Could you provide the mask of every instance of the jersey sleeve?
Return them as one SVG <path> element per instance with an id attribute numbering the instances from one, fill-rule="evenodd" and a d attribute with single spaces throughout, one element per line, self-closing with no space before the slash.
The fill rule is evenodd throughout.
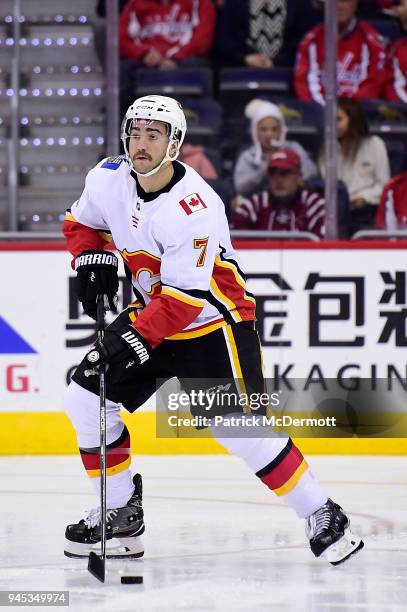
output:
<path id="1" fill-rule="evenodd" d="M 137 41 L 130 36 L 129 31 L 130 23 L 132 19 L 137 22 L 135 7 L 133 2 L 129 2 L 123 9 L 120 15 L 119 22 L 120 53 L 121 59 L 126 59 L 141 60 L 148 51 L 150 46 Z"/>
<path id="2" fill-rule="evenodd" d="M 186 44 L 170 49 L 166 56 L 178 61 L 183 60 L 192 56 L 201 56 L 206 54 L 210 49 L 212 45 L 214 36 L 215 28 L 216 13 L 215 8 L 211 0 L 202 0 L 199 4 L 199 15 L 190 39 Z"/>
<path id="3" fill-rule="evenodd" d="M 388 61 L 386 74 L 385 97 L 390 101 L 407 103 L 407 44 L 404 39 L 397 41 L 393 46 Z"/>
<path id="4" fill-rule="evenodd" d="M 389 192 L 392 190 L 389 184 L 384 187 L 381 197 L 379 205 L 377 209 L 375 224 L 377 229 L 386 229 L 385 220 L 385 216 L 386 204 L 389 198 Z"/>
<path id="5" fill-rule="evenodd" d="M 84 189 L 80 197 L 66 213 L 62 228 L 64 234 L 67 242 L 67 246 L 74 258 L 80 254 L 83 250 L 98 249 L 103 249 L 107 243 L 111 242 L 111 237 L 109 229 L 102 216 L 100 208 L 97 205 L 97 195 L 92 188 L 95 178 L 95 169 L 89 172 L 87 176 Z"/>
<path id="6" fill-rule="evenodd" d="M 354 98 L 359 100 L 369 98 L 377 99 L 381 97 L 385 83 L 386 77 L 386 49 L 381 36 L 374 32 L 368 31 L 365 35 L 365 42 L 361 50 L 362 74 L 363 72 L 365 77 L 361 82 Z M 367 53 L 364 48 L 366 45 Z M 367 55 L 368 59 L 364 56 Z"/>
<path id="7" fill-rule="evenodd" d="M 253 198 L 240 198 L 237 204 L 232 213 L 232 218 L 231 220 L 233 228 L 239 230 L 246 230 L 259 229 L 256 227 L 258 219 L 257 210 Z"/>
<path id="8" fill-rule="evenodd" d="M 382 193 L 380 203 L 376 215 L 376 228 L 381 229 L 394 230 L 398 230 L 398 217 L 396 209 L 396 202 L 397 198 L 396 193 L 396 185 L 397 178 L 389 181 L 385 186 Z"/>
<path id="9" fill-rule="evenodd" d="M 138 317 L 133 327 L 155 348 L 165 339 L 181 331 L 196 319 L 204 307 L 212 276 L 215 259 L 219 245 L 219 226 L 216 206 L 202 209 L 190 214 L 181 211 L 177 216 L 177 224 L 168 231 L 167 240 L 161 260 L 161 292 L 155 296 Z"/>
<path id="10" fill-rule="evenodd" d="M 307 230 L 313 233 L 322 239 L 325 234 L 325 200 L 316 193 L 312 193 L 307 195 L 307 209 L 306 213 L 307 219 Z"/>
<path id="11" fill-rule="evenodd" d="M 317 41 L 315 34 L 312 30 L 303 40 L 300 44 L 298 51 L 294 73 L 294 85 L 297 96 L 300 100 L 307 101 L 314 101 L 324 106 L 324 91 L 321 79 L 321 67 L 319 61 L 319 57 Z"/>

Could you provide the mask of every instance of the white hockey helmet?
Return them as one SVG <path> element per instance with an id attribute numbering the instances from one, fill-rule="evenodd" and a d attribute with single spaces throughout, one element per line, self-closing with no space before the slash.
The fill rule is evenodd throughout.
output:
<path id="1" fill-rule="evenodd" d="M 147 173 L 136 173 L 141 176 L 150 176 L 157 172 L 166 161 L 173 161 L 177 158 L 186 133 L 187 126 L 185 116 L 182 107 L 178 101 L 170 97 L 158 95 L 148 95 L 136 99 L 128 109 L 123 120 L 121 130 L 121 137 L 128 162 L 132 168 L 133 166 L 129 153 L 129 142 L 131 130 L 134 121 L 139 119 L 165 122 L 168 126 L 168 136 L 169 140 L 166 153 L 163 159 L 157 166 Z M 175 140 L 178 140 L 175 152 L 170 156 L 170 150 Z"/>

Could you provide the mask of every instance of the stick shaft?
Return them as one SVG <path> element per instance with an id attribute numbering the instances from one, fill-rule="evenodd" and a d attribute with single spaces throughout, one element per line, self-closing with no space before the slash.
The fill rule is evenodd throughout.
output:
<path id="1" fill-rule="evenodd" d="M 106 494 L 107 485 L 106 472 L 106 365 L 102 364 L 100 367 L 99 393 L 100 397 L 100 459 L 101 481 L 101 492 L 100 490 L 101 502 L 101 556 L 104 562 L 106 558 L 106 518 L 107 513 Z M 100 341 L 103 341 L 105 323 L 104 318 L 105 314 L 103 296 L 98 298 L 97 309 L 97 319 L 98 337 Z"/>

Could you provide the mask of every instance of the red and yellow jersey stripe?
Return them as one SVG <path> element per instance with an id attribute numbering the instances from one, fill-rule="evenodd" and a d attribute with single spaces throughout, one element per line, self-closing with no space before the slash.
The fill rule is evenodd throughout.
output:
<path id="1" fill-rule="evenodd" d="M 133 326 L 150 344 L 154 348 L 160 344 L 163 340 L 176 334 L 183 330 L 195 320 L 203 309 L 205 302 L 205 292 L 201 291 L 193 291 L 187 292 L 175 287 L 163 286 L 143 311 L 139 315 Z"/>
<path id="2" fill-rule="evenodd" d="M 255 298 L 247 291 L 245 279 L 235 261 L 223 259 L 221 254 L 216 256 L 210 285 L 211 303 L 217 306 L 220 312 L 224 315 L 226 320 L 236 322 L 255 319 L 255 309 L 256 305 Z"/>

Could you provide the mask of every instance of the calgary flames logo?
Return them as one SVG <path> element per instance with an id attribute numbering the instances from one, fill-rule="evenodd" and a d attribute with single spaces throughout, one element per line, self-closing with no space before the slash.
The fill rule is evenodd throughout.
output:
<path id="1" fill-rule="evenodd" d="M 161 291 L 160 273 L 161 259 L 143 250 L 132 252 L 128 252 L 125 248 L 121 253 L 122 256 L 139 285 L 151 298 Z"/>

